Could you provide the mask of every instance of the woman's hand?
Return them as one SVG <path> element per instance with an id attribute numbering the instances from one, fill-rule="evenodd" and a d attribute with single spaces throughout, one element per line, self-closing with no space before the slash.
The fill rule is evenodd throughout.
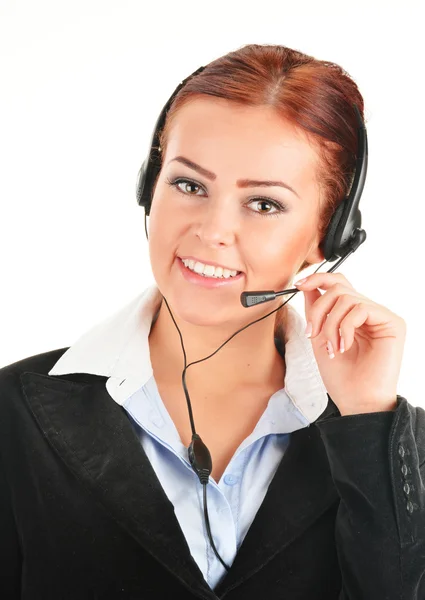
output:
<path id="1" fill-rule="evenodd" d="M 397 384 L 400 372 L 406 333 L 406 323 L 402 318 L 388 309 L 357 292 L 342 273 L 316 273 L 307 277 L 303 284 L 293 284 L 304 293 L 306 320 L 312 324 L 311 342 L 320 373 L 327 391 L 342 415 L 395 410 L 397 401 Z M 341 354 L 341 338 L 346 349 Z M 323 294 L 318 289 L 326 290 Z"/>

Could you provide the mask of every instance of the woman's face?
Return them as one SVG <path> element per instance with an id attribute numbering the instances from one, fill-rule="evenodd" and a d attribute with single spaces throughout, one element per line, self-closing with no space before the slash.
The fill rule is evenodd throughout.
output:
<path id="1" fill-rule="evenodd" d="M 281 118 L 269 107 L 242 107 L 224 99 L 200 96 L 183 106 L 177 114 L 170 130 L 161 170 L 155 187 L 149 221 L 149 250 L 153 274 L 159 288 L 179 318 L 197 325 L 232 325 L 250 322 L 281 304 L 282 298 L 247 309 L 240 302 L 240 293 L 249 290 L 280 290 L 286 288 L 305 259 L 316 264 L 324 259 L 318 248 L 319 192 L 316 177 L 318 155 L 303 133 Z M 206 263 L 211 262 L 241 271 L 243 275 L 230 284 L 210 289 L 187 280 L 182 273 L 180 258 L 190 256 Z M 241 180 L 281 181 L 294 190 L 277 185 L 242 185 Z M 176 157 L 183 157 L 195 164 L 193 168 Z M 180 178 L 180 182 L 173 185 L 168 183 Z M 284 209 L 278 208 L 274 203 L 283 205 Z"/>

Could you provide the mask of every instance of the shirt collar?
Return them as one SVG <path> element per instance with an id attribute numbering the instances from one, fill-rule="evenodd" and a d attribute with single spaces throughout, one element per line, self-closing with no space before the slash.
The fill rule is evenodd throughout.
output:
<path id="1" fill-rule="evenodd" d="M 148 339 L 153 320 L 157 315 L 163 298 L 156 284 L 147 288 L 130 302 L 107 318 L 91 328 L 69 347 L 55 364 L 48 374 L 52 376 L 74 373 L 88 373 L 108 377 L 106 387 L 110 395 L 118 404 L 123 405 L 130 396 L 147 383 L 153 374 Z M 285 391 L 294 405 L 310 423 L 316 420 L 326 408 L 328 401 L 327 393 L 319 371 L 310 340 L 304 335 L 305 321 L 293 306 L 288 303 L 286 325 L 283 332 L 285 348 Z"/>

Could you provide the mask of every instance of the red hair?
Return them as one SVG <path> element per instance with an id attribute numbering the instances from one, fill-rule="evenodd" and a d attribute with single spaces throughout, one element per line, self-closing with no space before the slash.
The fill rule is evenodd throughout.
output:
<path id="1" fill-rule="evenodd" d="M 324 237 L 331 218 L 338 205 L 349 192 L 353 178 L 357 148 L 357 122 L 353 106 L 355 102 L 364 120 L 364 103 L 355 81 L 339 65 L 313 57 L 281 45 L 248 44 L 209 63 L 202 72 L 190 79 L 178 93 L 168 111 L 163 129 L 160 133 L 161 156 L 165 154 L 169 129 L 180 108 L 192 98 L 201 95 L 215 96 L 229 100 L 241 105 L 274 107 L 279 115 L 304 131 L 317 149 L 319 157 L 319 166 L 317 177 L 320 193 L 320 240 Z M 305 261 L 297 273 L 310 265 Z"/>

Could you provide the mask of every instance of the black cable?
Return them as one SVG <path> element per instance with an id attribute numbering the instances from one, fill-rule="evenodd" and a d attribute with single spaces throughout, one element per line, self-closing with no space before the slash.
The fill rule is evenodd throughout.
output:
<path id="1" fill-rule="evenodd" d="M 207 508 L 207 483 L 203 483 L 203 495 L 204 511 L 204 515 L 207 531 L 208 536 L 213 550 L 219 560 L 228 572 L 230 568 L 224 563 L 217 550 L 213 541 L 209 520 Z"/>
<path id="2" fill-rule="evenodd" d="M 269 313 L 250 323 L 237 331 L 215 351 L 207 357 L 193 362 L 188 365 L 186 363 L 187 360 L 182 335 L 164 295 L 163 297 L 170 314 L 179 334 L 184 358 L 184 368 L 182 374 L 182 382 L 188 408 L 189 416 L 192 432 L 192 441 L 188 449 L 189 457 L 190 462 L 202 485 L 203 485 L 204 513 L 208 537 L 213 550 L 219 560 L 226 570 L 229 571 L 229 567 L 223 561 L 217 551 L 212 537 L 208 515 L 206 487 L 209 482 L 209 476 L 212 470 L 212 463 L 210 454 L 208 449 L 198 434 L 196 433 L 190 399 L 186 384 L 186 370 L 192 365 L 206 360 L 215 354 L 236 335 L 250 326 L 262 320 L 281 309 L 300 290 L 297 290 L 280 306 Z M 316 273 L 327 260 L 326 260 L 313 272 Z"/>
<path id="3" fill-rule="evenodd" d="M 186 370 L 193 365 L 204 361 L 213 356 L 236 335 L 252 325 L 266 318 L 284 307 L 285 305 L 299 290 L 297 290 L 280 306 L 269 313 L 250 323 L 234 333 L 231 337 L 222 344 L 218 349 L 208 356 L 202 359 L 192 362 L 188 365 L 186 365 L 186 354 L 182 336 L 179 328 L 172 314 L 165 296 L 163 297 L 172 319 L 176 327 L 179 334 L 184 358 L 184 369 L 182 373 L 182 382 L 188 408 L 192 432 L 192 435 L 196 433 L 192 410 L 189 396 L 186 384 Z M 316 273 L 327 261 L 322 262 L 314 273 Z"/>

